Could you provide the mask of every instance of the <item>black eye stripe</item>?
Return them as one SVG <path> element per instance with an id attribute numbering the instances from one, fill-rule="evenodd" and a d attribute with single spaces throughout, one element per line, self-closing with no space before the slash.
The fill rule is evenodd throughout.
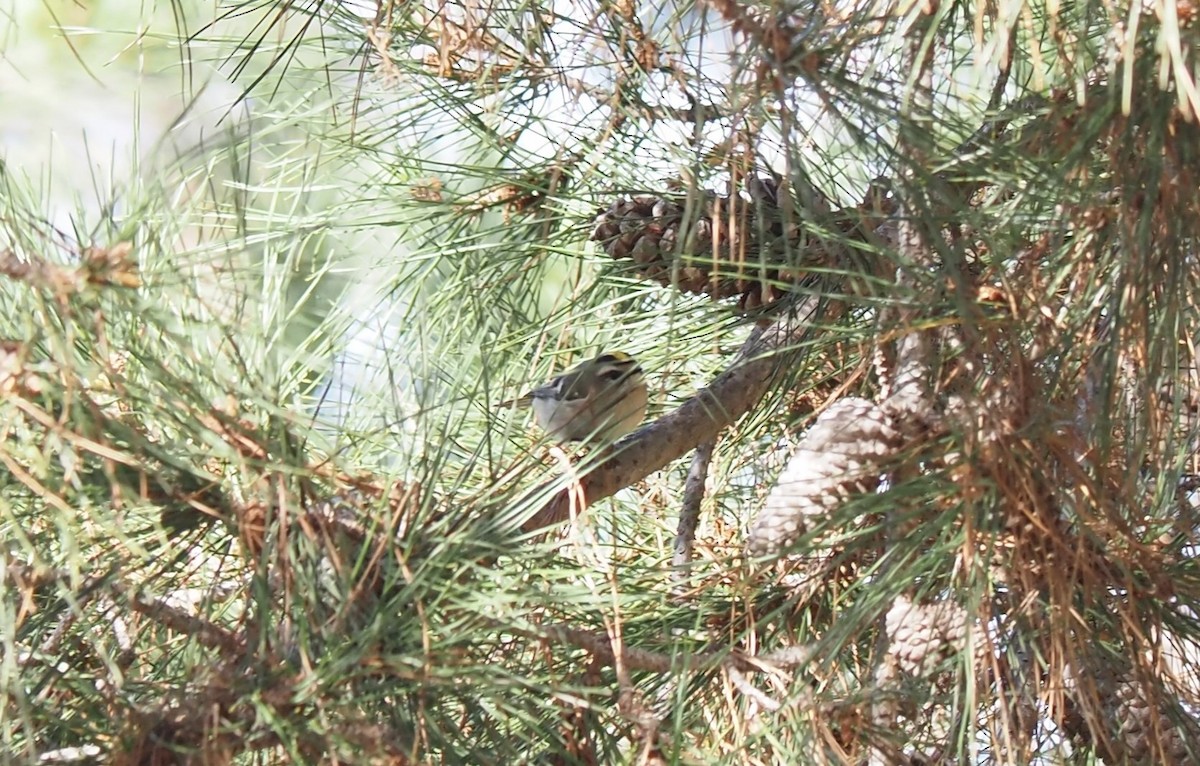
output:
<path id="1" fill-rule="evenodd" d="M 571 401 L 581 399 L 586 397 L 586 391 L 580 386 L 569 386 L 569 381 L 565 376 L 560 376 L 554 380 L 554 389 L 556 393 L 562 400 Z"/>

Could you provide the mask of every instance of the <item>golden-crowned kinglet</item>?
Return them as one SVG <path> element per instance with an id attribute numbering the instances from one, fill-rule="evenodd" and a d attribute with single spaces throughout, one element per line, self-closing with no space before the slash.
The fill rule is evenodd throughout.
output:
<path id="1" fill-rule="evenodd" d="M 499 406 L 531 404 L 538 425 L 557 441 L 581 441 L 592 443 L 615 439 L 634 431 L 644 418 L 648 396 L 647 386 L 640 365 L 630 356 L 619 351 L 602 354 L 577 366 L 519 398 L 505 402 Z"/>

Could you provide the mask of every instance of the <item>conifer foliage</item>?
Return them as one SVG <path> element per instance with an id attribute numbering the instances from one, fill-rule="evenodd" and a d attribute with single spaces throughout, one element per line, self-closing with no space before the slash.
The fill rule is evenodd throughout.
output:
<path id="1" fill-rule="evenodd" d="M 1197 9 L 1189 2 L 964 3 L 575 0 L 518 2 L 227 2 L 212 19 L 177 13 L 186 84 L 208 63 L 243 89 L 237 118 L 132 190 L 80 241 L 44 226 L 36 197 L 1 189 L 0 518 L 5 540 L 0 607 L 0 747 L 14 763 L 881 764 L 1192 763 L 1200 760 L 1200 563 L 1197 559 L 1200 152 Z M 520 394 L 601 347 L 633 352 L 652 381 L 648 424 L 611 445 L 551 445 L 498 401 Z"/>

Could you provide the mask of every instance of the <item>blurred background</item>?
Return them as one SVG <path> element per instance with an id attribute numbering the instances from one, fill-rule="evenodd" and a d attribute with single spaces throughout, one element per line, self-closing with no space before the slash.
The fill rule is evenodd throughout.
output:
<path id="1" fill-rule="evenodd" d="M 107 1 L 81 3 L 58 0 L 7 0 L 0 18 L 0 91 L 4 95 L 0 116 L 0 152 L 8 174 L 19 178 L 47 200 L 56 227 L 65 232 L 90 224 L 127 184 L 134 182 L 144 167 L 174 156 L 220 130 L 222 123 L 237 118 L 238 91 L 199 50 L 190 61 L 176 39 L 181 20 L 211 18 L 216 4 L 197 0 L 179 0 L 175 3 Z"/>

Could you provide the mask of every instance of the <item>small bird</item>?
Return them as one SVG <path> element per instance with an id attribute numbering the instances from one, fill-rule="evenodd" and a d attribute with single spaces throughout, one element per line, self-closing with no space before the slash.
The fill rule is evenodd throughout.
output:
<path id="1" fill-rule="evenodd" d="M 537 423 L 553 439 L 560 442 L 579 441 L 591 444 L 616 439 L 635 430 L 644 418 L 648 399 L 648 390 L 642 370 L 634 358 L 622 352 L 607 352 L 580 364 L 544 385 L 536 388 L 519 398 L 504 402 L 500 406 L 531 404 Z"/>

